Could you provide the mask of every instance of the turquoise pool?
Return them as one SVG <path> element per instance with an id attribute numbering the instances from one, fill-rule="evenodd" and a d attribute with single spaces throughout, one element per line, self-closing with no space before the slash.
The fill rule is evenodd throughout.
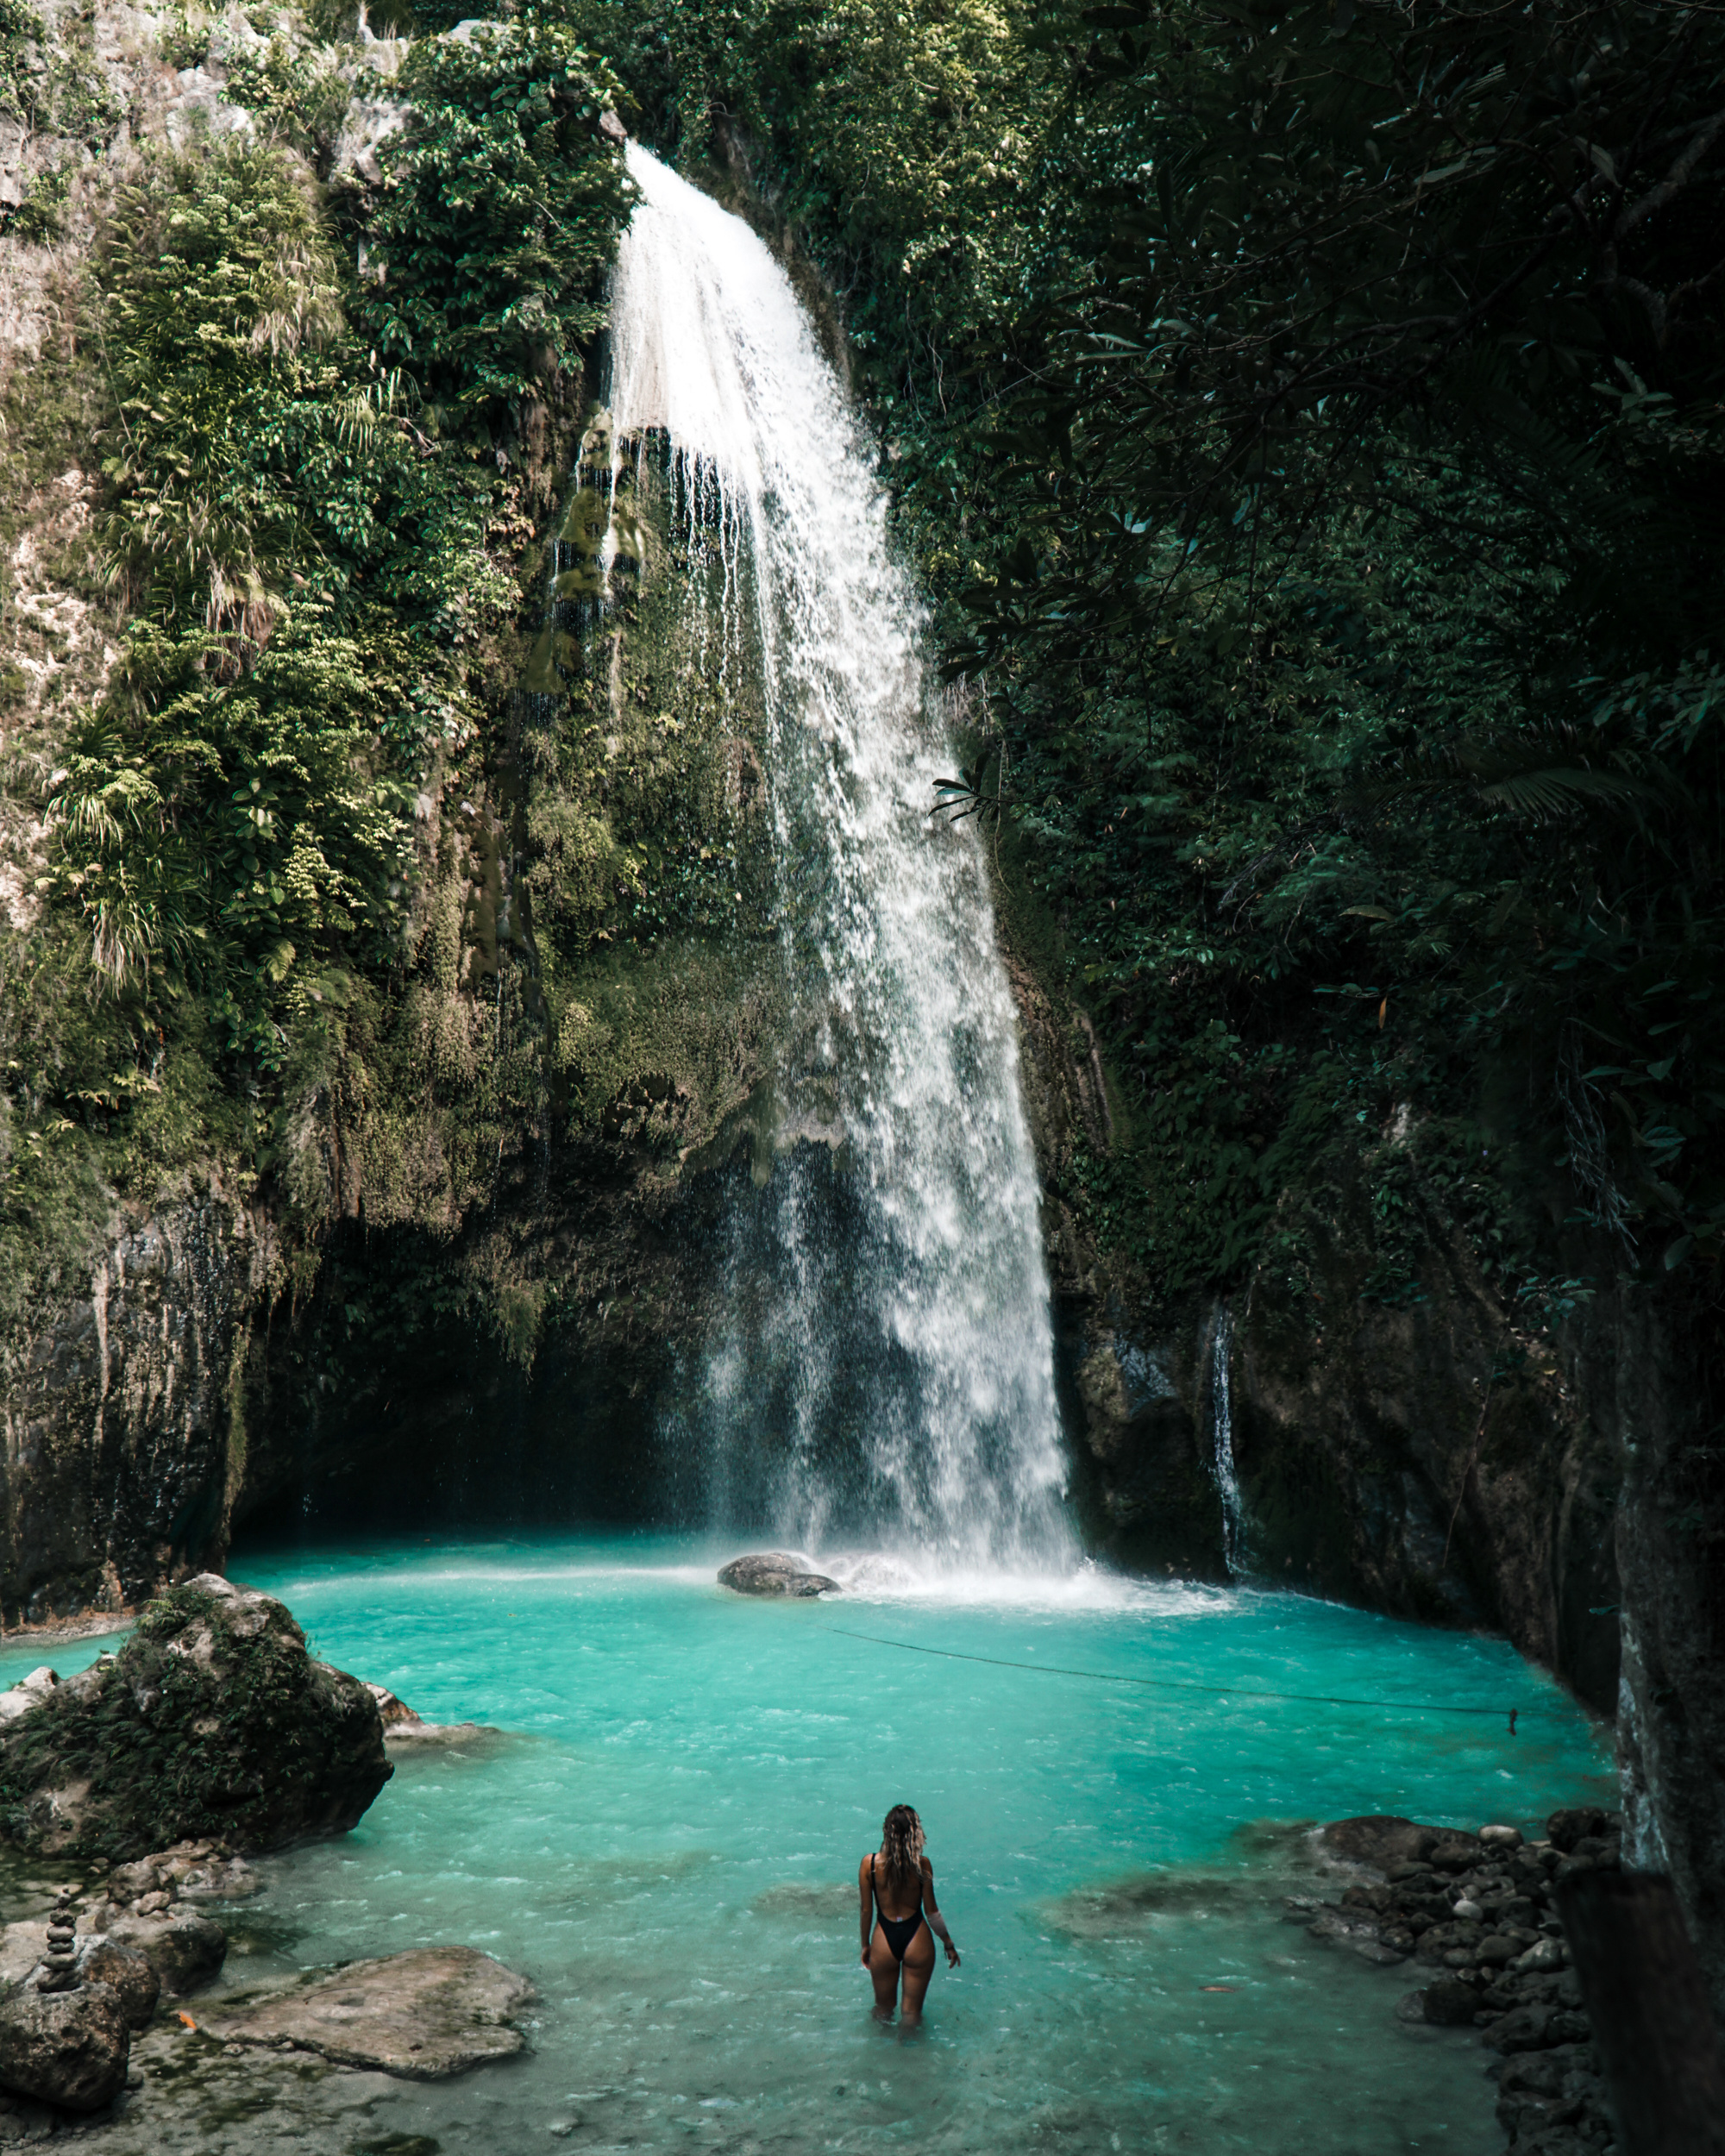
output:
<path id="1" fill-rule="evenodd" d="M 1422 1629 L 1305 1599 L 1111 1578 L 924 1583 L 893 1570 L 831 1602 L 748 1602 L 712 1583 L 729 1547 L 662 1538 L 552 1536 L 236 1552 L 231 1574 L 287 1600 L 323 1658 L 392 1688 L 428 1719 L 480 1719 L 509 1733 L 467 1751 L 411 1755 L 352 1837 L 267 1860 L 271 1893 L 242 1919 L 230 1979 L 451 1940 L 475 1944 L 532 1976 L 541 1992 L 528 2056 L 443 2085 L 384 2084 L 361 2135 L 327 2146 L 508 2149 L 1096 2151 L 1388 2152 L 1435 2148 L 1497 2156 L 1485 2057 L 1464 2038 L 1398 2025 L 1392 2010 L 1409 1977 L 1376 1971 L 1277 1921 L 1277 1896 L 1307 1859 L 1296 1822 L 1377 1810 L 1466 1824 L 1523 1822 L 1606 1789 L 1607 1752 L 1583 1713 L 1501 1642 Z M 857 1957 L 855 1869 L 891 1802 L 918 1805 L 963 1970 L 937 1972 L 919 2036 L 875 2027 Z M 1265 1699 L 1254 1692 L 1520 1708 L 1521 1722 Z M 1045 1665 L 1234 1691 L 1174 1690 L 1040 1672 Z"/>

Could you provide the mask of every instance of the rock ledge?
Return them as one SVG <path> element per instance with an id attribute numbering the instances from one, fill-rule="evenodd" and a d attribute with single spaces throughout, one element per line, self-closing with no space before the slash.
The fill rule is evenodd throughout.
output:
<path id="1" fill-rule="evenodd" d="M 377 1960 L 353 1963 L 291 1990 L 235 2002 L 204 2023 L 208 2034 L 226 2043 L 314 2051 L 336 2064 L 373 2069 L 414 2080 L 442 2078 L 521 2051 L 525 2040 L 507 2018 L 535 1996 L 532 1984 L 490 1957 L 466 1946 L 414 1950 Z"/>

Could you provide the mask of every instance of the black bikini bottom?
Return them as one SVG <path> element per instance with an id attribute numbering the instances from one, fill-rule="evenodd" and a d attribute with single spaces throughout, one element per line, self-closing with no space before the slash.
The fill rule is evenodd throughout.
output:
<path id="1" fill-rule="evenodd" d="M 894 1958 L 901 1963 L 909 1945 L 924 1921 L 920 1911 L 906 1920 L 892 1920 L 882 1913 L 878 1915 L 878 1921 Z"/>

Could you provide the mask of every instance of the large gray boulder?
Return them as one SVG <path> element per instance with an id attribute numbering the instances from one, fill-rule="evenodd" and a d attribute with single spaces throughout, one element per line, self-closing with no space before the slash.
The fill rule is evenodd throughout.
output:
<path id="1" fill-rule="evenodd" d="M 391 1775 L 377 1704 L 360 1681 L 310 1658 L 301 1630 L 281 1602 L 206 1573 L 148 1603 L 123 1649 L 66 1682 L 40 1685 L 26 1710 L 0 1722 L 0 1837 L 41 1855 L 131 1860 L 191 1837 L 213 1837 L 232 1850 L 267 1850 L 351 1830 Z"/>
<path id="2" fill-rule="evenodd" d="M 12 1986 L 0 2000 L 0 2088 L 79 2112 L 94 2112 L 111 2103 L 125 2082 L 129 2058 L 130 2033 L 120 1996 L 106 1984 L 90 1981 L 72 1990 L 42 1994 L 29 1983 Z"/>
<path id="3" fill-rule="evenodd" d="M 78 1969 L 82 1984 L 104 1985 L 114 1991 L 129 2027 L 136 2031 L 148 2027 L 154 2016 L 162 1988 L 160 1974 L 149 1958 L 136 1946 L 97 1934 L 81 1940 L 78 1952 Z"/>
<path id="4" fill-rule="evenodd" d="M 736 1592 L 760 1596 L 812 1597 L 841 1590 L 837 1582 L 812 1571 L 801 1558 L 781 1551 L 744 1555 L 724 1566 L 718 1573 L 718 1582 Z"/>

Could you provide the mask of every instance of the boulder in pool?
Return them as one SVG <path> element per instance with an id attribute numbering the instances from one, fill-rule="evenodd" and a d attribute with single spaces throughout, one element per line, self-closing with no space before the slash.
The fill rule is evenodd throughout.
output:
<path id="1" fill-rule="evenodd" d="M 360 1681 L 311 1658 L 300 1629 L 283 1603 L 206 1573 L 172 1589 L 147 1606 L 125 1646 L 78 1675 L 41 1689 L 30 1705 L 0 1726 L 0 1837 L 37 1855 L 126 1862 L 194 1837 L 216 1838 L 230 1851 L 267 1850 L 351 1830 L 392 1775 L 377 1705 Z"/>
<path id="2" fill-rule="evenodd" d="M 781 1551 L 743 1555 L 724 1566 L 716 1576 L 719 1583 L 738 1593 L 761 1596 L 814 1597 L 825 1593 L 841 1591 L 837 1582 L 812 1571 L 801 1558 Z"/>
<path id="3" fill-rule="evenodd" d="M 532 1984 L 487 1955 L 462 1946 L 409 1951 L 380 1959 L 357 1962 L 258 2000 L 241 2001 L 205 2020 L 206 2033 L 226 2043 L 314 2051 L 333 2062 L 415 2079 L 442 2078 L 520 2052 L 525 2040 L 510 2018 L 535 1996 Z"/>

